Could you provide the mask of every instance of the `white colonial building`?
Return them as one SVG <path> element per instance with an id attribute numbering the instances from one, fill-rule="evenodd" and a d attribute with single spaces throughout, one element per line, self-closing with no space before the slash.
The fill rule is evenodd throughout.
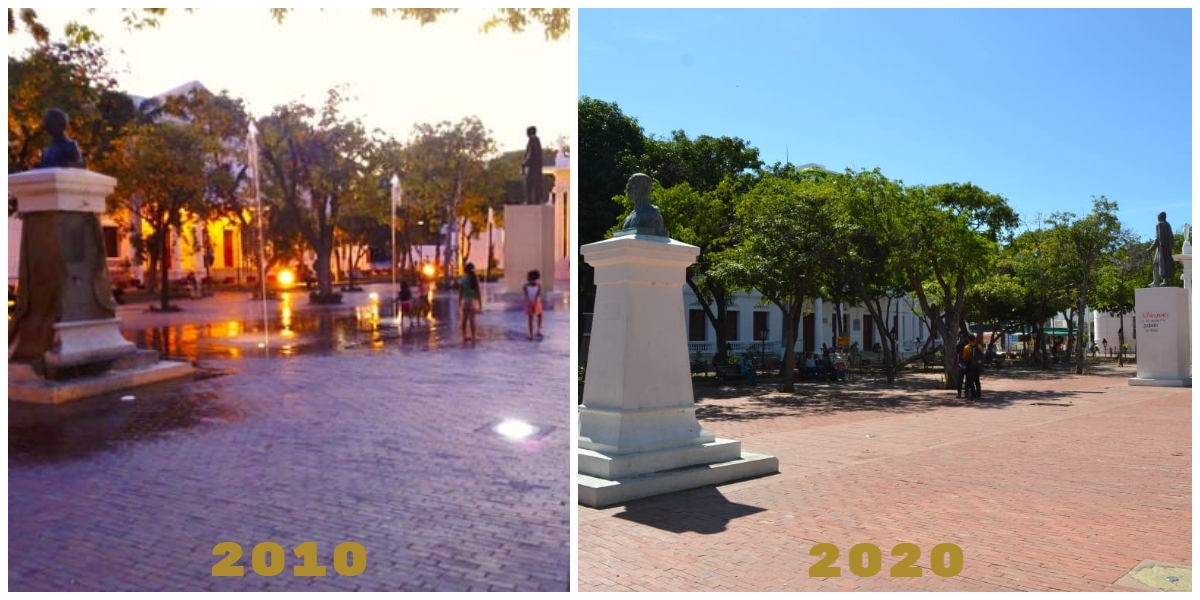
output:
<path id="1" fill-rule="evenodd" d="M 857 345 L 859 349 L 869 350 L 886 339 L 865 307 L 842 304 L 839 323 L 837 305 L 822 299 L 810 300 L 800 324 L 794 348 L 796 352 L 820 352 L 823 346 L 831 347 Z M 783 311 L 775 305 L 764 303 L 758 291 L 738 292 L 726 312 L 729 325 L 726 340 L 736 352 L 749 348 L 766 351 L 769 356 L 782 356 Z M 892 299 L 886 320 L 899 334 L 898 352 L 914 354 L 929 338 L 928 323 L 918 315 L 919 308 L 911 296 Z M 686 284 L 683 289 L 689 349 L 693 355 L 699 354 L 706 358 L 715 353 L 716 333 L 706 316 L 702 303 Z"/>

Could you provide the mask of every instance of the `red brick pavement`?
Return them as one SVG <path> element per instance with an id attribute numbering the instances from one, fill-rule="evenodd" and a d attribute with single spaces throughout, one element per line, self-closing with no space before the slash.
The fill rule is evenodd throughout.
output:
<path id="1" fill-rule="evenodd" d="M 900 386 L 801 384 L 797 395 L 768 392 L 764 385 L 745 397 L 729 397 L 728 389 L 698 390 L 700 418 L 718 437 L 741 439 L 745 450 L 779 456 L 779 475 L 646 499 L 603 510 L 579 507 L 579 591 L 818 591 L 851 590 L 873 591 L 1128 590 L 1113 583 L 1144 559 L 1191 565 L 1191 390 L 1126 386 L 1129 369 L 1092 376 L 1032 373 L 985 378 L 983 402 L 956 400 L 952 392 L 937 390 L 933 376 L 910 376 Z M 931 550 L 940 543 L 957 544 L 965 555 L 960 575 L 939 578 L 930 570 Z M 858 543 L 872 543 L 882 551 L 882 571 L 870 578 L 850 573 L 848 553 Z M 922 578 L 890 577 L 892 547 L 904 542 L 917 544 Z M 818 543 L 834 543 L 841 554 L 832 564 L 842 569 L 840 578 L 810 578 L 811 548 Z"/>

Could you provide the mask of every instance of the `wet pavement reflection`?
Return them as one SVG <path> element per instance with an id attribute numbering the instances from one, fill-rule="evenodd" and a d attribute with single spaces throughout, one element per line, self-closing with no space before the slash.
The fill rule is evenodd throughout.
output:
<path id="1" fill-rule="evenodd" d="M 197 390 L 191 385 L 196 379 L 146 386 L 134 390 L 115 392 L 61 405 L 41 405 L 21 403 L 9 403 L 9 467 L 81 458 L 100 451 L 120 449 L 128 444 L 161 438 L 189 428 L 239 420 L 243 417 L 240 410 L 221 401 L 218 394 L 210 390 Z M 200 374 L 199 379 L 222 375 L 216 371 L 207 371 Z"/>
<path id="2" fill-rule="evenodd" d="M 336 308 L 293 308 L 291 298 L 284 296 L 264 332 L 262 317 L 238 319 L 206 324 L 182 323 L 124 331 L 125 336 L 140 348 L 157 350 L 165 358 L 177 360 L 264 358 L 314 353 L 323 354 L 354 348 L 382 348 L 387 343 L 409 351 L 427 351 L 462 346 L 457 302 L 451 297 L 436 297 L 430 303 L 430 312 L 413 323 L 408 318 L 398 319 L 391 315 L 381 303 L 368 301 Z M 503 339 L 519 340 L 525 337 L 525 332 L 504 327 L 480 319 L 477 324 L 479 341 Z"/>
<path id="3" fill-rule="evenodd" d="M 402 329 L 364 293 L 340 307 L 321 307 L 280 299 L 268 304 L 268 329 L 263 328 L 262 305 L 239 293 L 182 303 L 183 312 L 151 314 L 144 305 L 121 307 L 122 332 L 138 346 L 197 364 L 200 373 L 191 380 L 137 388 L 55 407 L 9 403 L 9 590 L 395 591 L 483 590 L 568 591 L 570 570 L 570 474 L 569 311 L 564 303 L 545 313 L 545 340 L 527 341 L 525 314 L 494 302 L 478 320 L 479 343 L 462 343 L 455 300 L 448 295 L 434 299 L 431 319 Z M 367 572 L 355 577 L 295 577 L 290 568 L 274 578 L 253 574 L 248 556 L 257 543 L 276 542 L 288 550 L 314 539 L 325 554 L 347 540 L 362 544 L 368 553 Z M 240 543 L 246 577 L 213 578 L 213 545 L 226 541 Z"/>

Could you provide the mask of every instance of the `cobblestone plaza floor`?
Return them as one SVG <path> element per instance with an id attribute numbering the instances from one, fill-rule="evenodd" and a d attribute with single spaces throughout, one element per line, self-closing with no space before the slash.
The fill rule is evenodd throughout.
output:
<path id="1" fill-rule="evenodd" d="M 358 327 L 352 305 L 365 305 L 369 287 L 340 308 L 307 307 L 304 300 L 268 302 L 272 330 L 267 353 L 262 350 L 261 304 L 240 293 L 178 302 L 184 312 L 153 315 L 144 304 L 122 306 L 119 312 L 127 338 L 197 362 L 202 373 L 195 381 L 136 390 L 132 402 L 113 394 L 55 409 L 9 404 L 9 590 L 569 590 L 569 476 L 573 438 L 569 425 L 569 313 L 565 303 L 546 311 L 543 341 L 527 341 L 523 313 L 492 303 L 479 318 L 480 342 L 464 346 L 447 297 L 434 304 L 437 322 L 401 333 L 393 327 Z M 233 541 L 241 548 L 242 577 L 213 577 L 215 545 Z M 252 566 L 254 548 L 265 541 L 280 545 L 286 566 L 279 575 L 262 576 Z M 362 545 L 366 569 L 354 577 L 335 572 L 335 549 L 347 541 Z M 326 567 L 326 576 L 295 577 L 297 546 L 316 542 L 315 564 Z M 537 431 L 520 442 L 498 434 L 495 426 L 511 418 L 533 425 Z"/>
<path id="2" fill-rule="evenodd" d="M 1190 567 L 1192 563 L 1192 390 L 1127 386 L 1134 369 L 1091 365 L 1092 376 L 1019 369 L 985 373 L 981 401 L 956 400 L 953 391 L 938 390 L 935 374 L 906 376 L 896 387 L 867 382 L 798 384 L 796 395 L 773 392 L 771 383 L 696 386 L 699 422 L 718 437 L 741 439 L 743 451 L 772 454 L 781 460 L 778 474 L 730 484 L 663 495 L 601 510 L 579 507 L 579 591 L 1076 591 L 1131 591 L 1148 587 L 1122 578 L 1145 560 Z M 961 572 L 944 578 L 931 570 L 933 549 L 942 544 L 954 544 L 962 550 Z M 915 545 L 921 577 L 897 577 L 892 568 L 909 556 L 891 552 L 902 543 Z M 841 570 L 837 576 L 818 576 L 810 570 L 823 556 L 810 554 L 818 544 L 831 544 L 839 553 L 829 564 Z M 852 556 L 868 567 L 870 548 L 854 549 L 863 543 L 880 549 L 877 567 L 851 571 Z"/>

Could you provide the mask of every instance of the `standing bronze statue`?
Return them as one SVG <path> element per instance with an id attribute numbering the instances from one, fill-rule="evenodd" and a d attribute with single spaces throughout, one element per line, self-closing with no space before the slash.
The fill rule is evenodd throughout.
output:
<path id="1" fill-rule="evenodd" d="M 1156 237 L 1149 250 L 1154 253 L 1153 262 L 1153 279 L 1150 287 L 1169 287 L 1173 284 L 1175 265 L 1174 259 L 1172 255 L 1174 243 L 1173 231 L 1166 219 L 1166 213 L 1161 211 L 1158 215 L 1158 222 L 1156 228 Z"/>
<path id="2" fill-rule="evenodd" d="M 536 127 L 531 126 L 527 128 L 528 140 L 523 163 L 523 170 L 525 186 L 525 205 L 538 205 L 545 204 L 547 199 L 544 190 L 542 167 L 543 167 L 543 151 L 537 134 Z"/>

